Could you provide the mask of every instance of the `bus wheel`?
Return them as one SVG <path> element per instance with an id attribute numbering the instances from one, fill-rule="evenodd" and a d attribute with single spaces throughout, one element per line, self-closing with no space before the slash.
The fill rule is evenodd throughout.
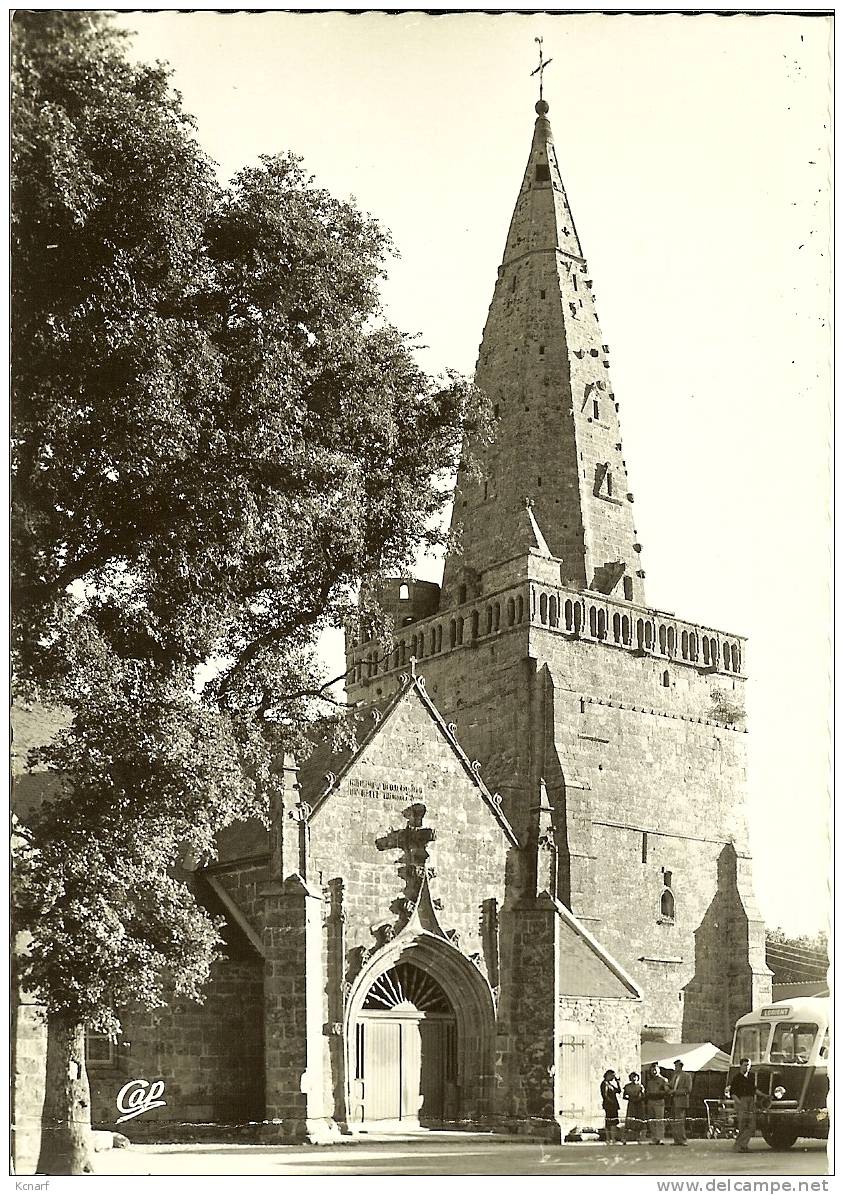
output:
<path id="1" fill-rule="evenodd" d="M 769 1147 L 773 1150 L 788 1150 L 794 1145 L 798 1137 L 797 1133 L 789 1129 L 784 1128 L 770 1129 L 763 1130 L 763 1137 Z"/>

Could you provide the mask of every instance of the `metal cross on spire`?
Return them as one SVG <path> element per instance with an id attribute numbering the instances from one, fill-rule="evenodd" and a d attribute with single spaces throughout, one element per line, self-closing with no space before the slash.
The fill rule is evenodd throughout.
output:
<path id="1" fill-rule="evenodd" d="M 531 78 L 539 73 L 539 101 L 543 102 L 543 77 L 544 69 L 554 60 L 543 60 L 543 37 L 535 37 L 535 41 L 539 47 L 539 65 L 531 73 Z"/>

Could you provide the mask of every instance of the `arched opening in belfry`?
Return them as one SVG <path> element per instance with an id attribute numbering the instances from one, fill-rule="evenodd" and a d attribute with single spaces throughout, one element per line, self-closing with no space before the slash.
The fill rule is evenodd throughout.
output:
<path id="1" fill-rule="evenodd" d="M 552 595 L 549 599 L 548 615 L 549 619 L 549 625 L 555 627 L 559 625 L 558 608 L 558 599 Z"/>

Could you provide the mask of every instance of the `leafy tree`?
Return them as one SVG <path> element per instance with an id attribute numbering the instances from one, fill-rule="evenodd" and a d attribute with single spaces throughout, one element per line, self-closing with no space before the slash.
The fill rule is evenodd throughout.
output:
<path id="1" fill-rule="evenodd" d="M 130 66 L 107 19 L 96 13 L 35 11 L 15 14 L 13 29 L 12 510 L 13 652 L 16 693 L 65 707 L 73 717 L 41 759 L 64 777 L 59 791 L 25 827 L 17 878 L 19 921 L 29 943 L 20 960 L 20 978 L 49 1011 L 49 1075 L 40 1171 L 62 1173 L 88 1170 L 84 1027 L 112 1028 L 129 997 L 156 1005 L 173 989 L 198 994 L 215 952 L 216 930 L 172 870 L 186 847 L 209 856 L 217 830 L 235 818 L 265 812 L 279 746 L 297 749 L 326 685 L 313 645 L 323 626 L 354 620 L 356 589 L 375 594 L 379 576 L 406 565 L 445 497 L 444 477 L 457 461 L 463 430 L 482 431 L 486 408 L 479 395 L 455 377 L 429 378 L 414 361 L 412 340 L 386 323 L 378 296 L 391 242 L 374 220 L 316 187 L 295 157 L 268 157 L 220 188 L 162 67 Z M 212 679 L 200 687 L 196 669 L 211 664 Z"/>
<path id="2" fill-rule="evenodd" d="M 766 929 L 766 956 L 775 983 L 826 981 L 829 964 L 827 935 L 823 930 L 811 935 L 789 935 L 782 929 L 778 927 Z"/>

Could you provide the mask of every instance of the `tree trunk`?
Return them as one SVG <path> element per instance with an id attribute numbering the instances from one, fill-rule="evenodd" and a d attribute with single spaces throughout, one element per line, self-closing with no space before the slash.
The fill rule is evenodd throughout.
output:
<path id="1" fill-rule="evenodd" d="M 48 1022 L 45 1096 L 42 1115 L 41 1142 L 37 1173 L 51 1175 L 73 1175 L 93 1173 L 90 1098 L 90 1092 L 84 1057 L 85 1027 L 58 1015 L 48 1014 Z"/>

